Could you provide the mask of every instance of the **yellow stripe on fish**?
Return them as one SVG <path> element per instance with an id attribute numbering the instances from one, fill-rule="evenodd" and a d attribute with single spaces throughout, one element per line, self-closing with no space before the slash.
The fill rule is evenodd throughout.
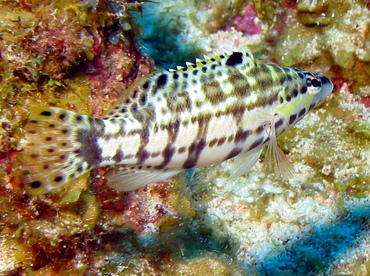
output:
<path id="1" fill-rule="evenodd" d="M 218 55 L 174 70 L 164 70 L 153 73 L 139 79 L 128 88 L 127 96 L 119 100 L 108 116 L 102 120 L 55 107 L 37 107 L 32 109 L 26 127 L 26 136 L 23 155 L 24 176 L 23 182 L 27 190 L 32 194 L 38 194 L 50 191 L 99 166 L 110 166 L 108 184 L 118 190 L 132 190 L 149 183 L 166 179 L 186 169 L 203 167 L 218 163 L 231 158 L 235 159 L 233 177 L 241 176 L 256 163 L 265 145 L 270 144 L 269 151 L 278 163 L 285 163 L 281 151 L 277 146 L 276 137 L 300 120 L 314 107 L 332 92 L 333 85 L 329 79 L 322 75 L 297 69 L 261 64 L 257 64 L 249 54 L 244 52 L 234 52 L 229 54 Z"/>

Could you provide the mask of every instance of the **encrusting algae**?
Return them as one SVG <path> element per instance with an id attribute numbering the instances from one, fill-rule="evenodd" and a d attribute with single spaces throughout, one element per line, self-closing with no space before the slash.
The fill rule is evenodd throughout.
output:
<path id="1" fill-rule="evenodd" d="M 338 274 L 367 275 L 370 269 L 368 232 L 369 212 L 369 113 L 367 47 L 369 8 L 365 1 L 342 1 L 337 6 L 328 1 L 283 1 L 180 1 L 162 1 L 158 4 L 151 3 L 151 16 L 142 4 L 122 1 L 86 1 L 0 2 L 3 16 L 0 20 L 1 77 L 0 92 L 0 203 L 3 207 L 0 212 L 0 275 L 52 275 L 97 273 L 115 275 L 199 275 L 205 272 L 210 275 L 328 275 Z M 318 107 L 308 113 L 305 118 L 278 138 L 279 145 L 292 162 L 296 173 L 287 181 L 265 173 L 259 162 L 244 176 L 228 181 L 230 174 L 236 167 L 228 160 L 212 170 L 189 169 L 184 175 L 142 187 L 132 192 L 119 192 L 108 187 L 105 168 L 97 168 L 60 188 L 40 196 L 29 196 L 21 185 L 22 168 L 19 159 L 29 113 L 33 106 L 57 106 L 67 110 L 100 118 L 138 77 L 149 74 L 152 69 L 149 61 L 136 50 L 134 36 L 139 30 L 127 14 L 130 10 L 140 11 L 144 7 L 142 24 L 150 25 L 160 14 L 162 5 L 168 5 L 163 24 L 173 24 L 162 40 L 152 35 L 144 40 L 149 53 L 153 53 L 150 42 L 171 41 L 169 48 L 156 46 L 162 56 L 162 63 L 180 64 L 206 53 L 211 54 L 231 45 L 228 50 L 249 48 L 261 64 L 275 62 L 282 66 L 297 67 L 313 72 L 320 72 L 332 79 L 335 86 L 334 92 Z"/>

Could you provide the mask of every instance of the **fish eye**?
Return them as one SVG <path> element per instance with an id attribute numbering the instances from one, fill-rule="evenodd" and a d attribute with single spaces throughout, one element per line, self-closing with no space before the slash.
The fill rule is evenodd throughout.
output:
<path id="1" fill-rule="evenodd" d="M 321 90 L 322 86 L 322 82 L 320 78 L 308 77 L 307 80 L 307 88 L 309 93 L 311 94 L 315 94 L 319 92 Z"/>

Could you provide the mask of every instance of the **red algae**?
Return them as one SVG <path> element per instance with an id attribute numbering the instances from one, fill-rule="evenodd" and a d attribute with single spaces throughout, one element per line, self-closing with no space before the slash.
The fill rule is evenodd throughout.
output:
<path id="1" fill-rule="evenodd" d="M 244 33 L 248 35 L 260 34 L 261 32 L 261 28 L 260 24 L 257 23 L 258 18 L 255 11 L 254 7 L 255 6 L 251 4 L 246 6 L 243 13 L 232 18 L 230 19 L 234 22 L 236 30 Z"/>

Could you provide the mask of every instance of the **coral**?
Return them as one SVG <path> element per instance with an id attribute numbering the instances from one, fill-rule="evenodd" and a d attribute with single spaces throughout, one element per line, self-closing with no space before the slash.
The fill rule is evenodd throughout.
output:
<path id="1" fill-rule="evenodd" d="M 261 29 L 260 21 L 256 15 L 256 13 L 253 5 L 251 4 L 246 6 L 243 13 L 232 18 L 230 20 L 234 21 L 235 27 L 236 30 L 244 33 L 248 35 L 251 35 L 260 34 L 262 30 Z"/>
<path id="2" fill-rule="evenodd" d="M 140 57 L 131 38 L 131 32 L 128 28 L 129 20 L 122 17 L 118 20 L 116 14 L 112 13 L 111 2 L 83 1 L 2 1 L 1 8 L 2 16 L 0 20 L 0 48 L 1 52 L 0 67 L 1 76 L 0 95 L 0 203 L 5 206 L 0 212 L 0 244 L 3 254 L 0 258 L 0 273 L 15 275 L 25 274 L 44 275 L 48 274 L 57 275 L 70 272 L 81 273 L 92 270 L 90 251 L 98 242 L 94 232 L 99 221 L 100 209 L 96 198 L 87 187 L 88 175 L 82 177 L 55 193 L 40 197 L 31 197 L 25 194 L 20 184 L 19 167 L 21 163 L 19 159 L 20 142 L 23 138 L 22 126 L 26 123 L 28 111 L 32 105 L 42 104 L 55 105 L 76 110 L 82 113 L 100 116 L 108 109 L 112 102 L 124 92 L 126 87 L 140 71 L 147 73 L 150 66 L 148 60 Z M 125 6 L 125 2 L 117 2 L 115 9 L 125 8 L 126 16 L 130 8 L 135 9 L 138 5 L 132 4 Z M 105 85 L 103 90 L 96 86 L 97 80 Z M 119 38 L 112 43 L 112 37 Z"/>
<path id="3" fill-rule="evenodd" d="M 285 22 L 283 33 L 278 39 L 275 50 L 275 56 L 281 65 L 289 66 L 306 63 L 313 60 L 317 63 L 322 64 L 321 68 L 325 69 L 324 66 L 335 68 L 340 72 L 342 78 L 352 83 L 353 92 L 364 97 L 369 97 L 369 67 L 368 63 L 370 60 L 369 50 L 370 26 L 370 11 L 365 5 L 363 1 L 340 1 L 339 3 L 330 1 L 305 1 L 303 0 L 298 2 L 291 16 Z M 331 78 L 335 76 L 334 70 L 328 74 Z M 277 19 L 276 25 L 283 24 Z"/>
<path id="4" fill-rule="evenodd" d="M 236 0 L 227 0 L 187 1 L 183 0 L 174 2 L 169 0 L 159 2 L 147 3 L 144 8 L 143 17 L 137 21 L 144 25 L 144 35 L 141 39 L 145 51 L 149 56 L 155 60 L 157 66 L 161 68 L 169 68 L 199 57 L 201 53 L 206 53 L 209 49 L 204 50 L 203 39 L 220 29 L 225 27 L 229 18 L 240 12 L 244 5 L 244 1 Z"/>

